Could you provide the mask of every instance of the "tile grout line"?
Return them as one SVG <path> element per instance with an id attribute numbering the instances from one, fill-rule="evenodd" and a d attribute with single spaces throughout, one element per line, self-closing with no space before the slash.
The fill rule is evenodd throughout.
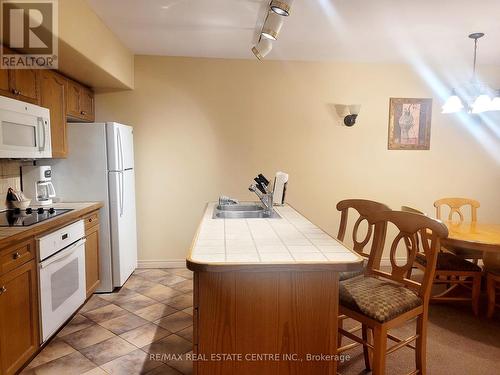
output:
<path id="1" fill-rule="evenodd" d="M 259 261 L 259 263 L 262 263 L 262 259 L 258 250 L 256 242 L 249 224 L 248 221 L 248 219 L 245 219 L 245 223 L 250 235 L 252 239 L 252 242 L 255 248 Z"/>
<path id="2" fill-rule="evenodd" d="M 285 216 L 282 214 L 281 214 L 287 221 L 290 225 L 296 229 L 310 244 L 318 250 L 325 260 L 329 261 L 328 257 L 326 256 L 320 248 L 311 241 L 311 239 L 307 238 L 303 232 L 302 234 L 302 231 Z M 311 223 L 315 228 L 319 229 L 324 233 L 331 237 L 321 229 L 319 228 L 315 225 Z M 289 207 L 291 209 L 296 213 L 300 215 L 298 212 Z"/>
<path id="3" fill-rule="evenodd" d="M 273 226 L 270 221 L 272 219 L 266 219 L 266 222 L 267 220 L 269 226 L 273 232 L 277 237 L 281 243 L 285 248 L 287 250 L 289 255 L 290 255 L 294 262 L 298 262 L 298 260 L 294 257 L 292 253 L 279 234 L 278 234 Z M 280 213 L 281 217 L 286 220 L 288 221 L 283 214 Z"/>

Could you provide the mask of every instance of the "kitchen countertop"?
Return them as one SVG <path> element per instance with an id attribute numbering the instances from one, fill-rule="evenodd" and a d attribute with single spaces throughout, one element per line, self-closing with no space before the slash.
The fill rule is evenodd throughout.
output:
<path id="1" fill-rule="evenodd" d="M 65 203 L 56 203 L 48 207 L 52 207 L 62 209 L 71 209 L 73 210 L 55 217 L 33 225 L 24 227 L 0 227 L 0 248 L 7 246 L 31 236 L 36 235 L 56 229 L 61 226 L 77 220 L 78 218 L 99 209 L 104 205 L 100 202 L 77 202 L 73 203 L 67 202 Z"/>
<path id="2" fill-rule="evenodd" d="M 354 271 L 361 268 L 363 260 L 359 255 L 334 238 L 330 236 L 288 205 L 274 207 L 282 218 L 256 219 L 230 219 L 212 218 L 213 210 L 216 202 L 208 204 L 187 258 L 187 267 L 194 271 L 225 271 L 249 269 L 310 270 Z"/>

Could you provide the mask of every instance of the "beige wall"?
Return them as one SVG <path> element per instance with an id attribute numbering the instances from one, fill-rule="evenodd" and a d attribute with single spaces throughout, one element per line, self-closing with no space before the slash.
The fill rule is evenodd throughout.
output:
<path id="1" fill-rule="evenodd" d="M 124 89 L 133 88 L 134 81 L 133 70 L 133 55 L 100 19 L 89 6 L 85 0 L 59 0 L 59 7 L 59 70 L 72 77 L 97 89 Z"/>
<path id="2" fill-rule="evenodd" d="M 174 260 L 184 258 L 206 202 L 214 200 L 222 193 L 240 198 L 253 198 L 246 190 L 254 175 L 261 172 L 271 177 L 277 169 L 290 173 L 288 201 L 315 223 L 331 233 L 336 233 L 339 217 L 335 207 L 337 201 L 351 197 L 368 198 L 384 202 L 396 209 L 405 203 L 433 214 L 432 202 L 442 196 L 471 196 L 481 201 L 480 220 L 500 222 L 500 120 L 495 125 L 462 123 L 456 116 L 439 114 L 440 100 L 408 65 L 311 63 L 179 58 L 157 57 L 135 57 L 135 91 L 97 95 L 97 117 L 101 120 L 121 121 L 135 126 L 139 244 L 139 259 L 144 260 Z M 431 144 L 431 151 L 387 151 L 388 97 L 434 97 Z M 358 103 L 362 106 L 356 127 L 340 127 L 332 103 Z M 500 87 L 500 71 L 492 69 L 487 76 L 493 83 Z"/>

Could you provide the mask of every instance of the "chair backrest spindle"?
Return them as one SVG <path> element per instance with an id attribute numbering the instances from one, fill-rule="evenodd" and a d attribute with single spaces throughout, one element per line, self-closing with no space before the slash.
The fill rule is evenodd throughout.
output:
<path id="1" fill-rule="evenodd" d="M 470 206 L 471 214 L 471 221 L 476 223 L 477 219 L 477 210 L 480 206 L 480 204 L 477 200 L 466 198 L 443 198 L 434 202 L 434 206 L 436 209 L 436 218 L 442 221 L 442 206 L 448 206 L 450 210 L 448 216 L 449 221 L 453 220 L 454 213 L 460 217 L 460 222 L 464 222 L 465 218 L 464 214 L 461 209 L 466 206 Z"/>
<path id="2" fill-rule="evenodd" d="M 369 218 L 374 227 L 374 243 L 367 267 L 367 273 L 392 280 L 405 285 L 417 291 L 421 298 L 428 300 L 430 296 L 435 267 L 441 239 L 448 237 L 448 228 L 441 222 L 420 214 L 398 211 L 385 211 L 374 214 Z M 423 253 L 427 261 L 422 282 L 418 282 L 407 278 L 408 272 L 411 268 L 419 250 L 418 240 L 420 236 Z M 391 272 L 381 271 L 379 264 L 383 253 L 388 230 L 388 224 L 395 226 L 397 232 L 390 246 L 390 252 Z M 396 249 L 403 239 L 406 250 L 406 263 L 400 266 L 396 261 Z"/>
<path id="3" fill-rule="evenodd" d="M 341 211 L 341 220 L 337 237 L 342 242 L 344 242 L 349 218 L 349 211 L 353 210 L 357 212 L 359 216 L 354 224 L 352 236 L 353 246 L 353 250 L 365 258 L 369 258 L 370 253 L 365 252 L 365 248 L 372 238 L 373 234 L 373 224 L 370 224 L 370 218 L 373 214 L 384 211 L 391 210 L 387 205 L 374 201 L 359 199 L 349 199 L 338 202 L 337 206 L 337 210 Z M 366 221 L 368 226 L 367 233 L 363 239 L 359 239 L 360 226 L 363 221 Z"/>

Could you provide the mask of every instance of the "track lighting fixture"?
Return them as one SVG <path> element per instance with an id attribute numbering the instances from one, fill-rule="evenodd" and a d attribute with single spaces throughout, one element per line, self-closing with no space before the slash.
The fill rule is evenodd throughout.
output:
<path id="1" fill-rule="evenodd" d="M 283 18 L 277 14 L 271 11 L 269 11 L 263 26 L 261 33 L 261 35 L 265 38 L 273 40 L 277 40 L 279 34 L 283 23 Z"/>
<path id="2" fill-rule="evenodd" d="M 291 7 L 293 0 L 272 0 L 270 6 L 271 10 L 275 13 L 281 16 L 289 16 Z"/>
<path id="3" fill-rule="evenodd" d="M 261 61 L 272 49 L 272 41 L 277 40 L 284 22 L 284 18 L 281 16 L 289 16 L 291 5 L 294 0 L 272 0 L 269 5 L 269 9 L 267 13 L 265 21 L 260 33 L 259 42 L 252 49 L 252 51 L 257 58 Z"/>
<path id="4" fill-rule="evenodd" d="M 257 45 L 252 48 L 252 51 L 256 57 L 260 60 L 262 60 L 272 49 L 272 43 L 270 39 L 265 38 L 261 38 Z"/>

